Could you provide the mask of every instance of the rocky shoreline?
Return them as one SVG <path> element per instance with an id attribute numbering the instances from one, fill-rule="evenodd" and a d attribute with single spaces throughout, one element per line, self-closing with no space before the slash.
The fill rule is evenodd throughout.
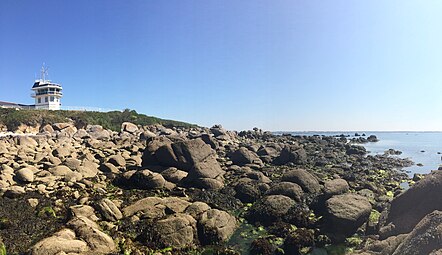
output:
<path id="1" fill-rule="evenodd" d="M 140 126 L 124 122 L 120 132 L 114 132 L 97 125 L 90 125 L 80 128 L 71 123 L 57 123 L 41 127 L 36 135 L 0 137 L 0 254 L 53 254 L 303 254 L 441 254 L 442 250 L 442 208 L 442 171 L 433 172 L 416 183 L 398 169 L 409 165 L 410 161 L 386 155 L 368 156 L 365 148 L 353 142 L 366 142 L 366 138 L 350 141 L 344 137 L 275 135 L 257 129 L 240 132 L 227 131 L 218 125 L 211 128 L 166 128 L 160 125 Z M 405 192 L 401 187 L 402 182 L 408 182 L 412 187 Z M 368 136 L 373 143 L 377 137 Z"/>

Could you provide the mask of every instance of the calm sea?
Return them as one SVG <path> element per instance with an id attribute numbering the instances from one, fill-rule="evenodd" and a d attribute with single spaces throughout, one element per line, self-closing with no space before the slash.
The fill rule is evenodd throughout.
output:
<path id="1" fill-rule="evenodd" d="M 428 173 L 432 170 L 436 170 L 442 163 L 441 156 L 438 152 L 442 153 L 442 132 L 356 132 L 361 135 L 365 134 L 367 138 L 370 135 L 376 135 L 380 141 L 379 142 L 362 144 L 371 154 L 383 154 L 386 150 L 391 149 L 402 151 L 402 155 L 397 156 L 403 158 L 409 158 L 416 163 L 412 166 L 404 169 L 412 176 L 415 173 Z M 340 135 L 342 134 L 351 136 L 349 138 L 355 137 L 355 132 L 274 132 L 277 134 L 288 133 L 295 135 Z M 424 166 L 416 166 L 419 162 Z"/>

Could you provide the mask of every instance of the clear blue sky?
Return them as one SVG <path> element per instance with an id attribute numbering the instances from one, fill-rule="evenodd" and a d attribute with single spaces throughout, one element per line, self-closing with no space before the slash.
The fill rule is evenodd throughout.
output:
<path id="1" fill-rule="evenodd" d="M 49 66 L 50 80 L 62 83 L 64 90 L 63 106 L 87 106 L 118 109 L 130 108 L 145 114 L 191 122 L 207 126 L 219 123 L 230 129 L 243 130 L 257 126 L 267 130 L 442 130 L 442 1 L 370 0 L 347 1 L 239 0 L 159 1 L 149 0 L 81 0 L 71 1 L 49 0 L 0 0 L 0 100 L 32 104 L 30 87 L 43 62 Z"/>

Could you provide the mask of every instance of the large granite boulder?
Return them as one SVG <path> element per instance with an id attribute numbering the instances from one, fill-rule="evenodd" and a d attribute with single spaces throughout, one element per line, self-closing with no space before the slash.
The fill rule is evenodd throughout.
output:
<path id="1" fill-rule="evenodd" d="M 79 237 L 87 243 L 90 250 L 90 254 L 108 254 L 116 251 L 117 248 L 113 240 L 110 236 L 103 232 L 101 230 L 97 223 L 94 222 L 88 218 L 82 216 L 74 218 L 68 222 L 68 226 L 72 228 Z"/>
<path id="2" fill-rule="evenodd" d="M 103 198 L 97 205 L 97 210 L 100 212 L 104 219 L 105 219 L 109 221 L 115 221 L 119 220 L 123 218 L 123 216 L 121 212 L 117 206 L 110 200 L 106 198 Z"/>
<path id="3" fill-rule="evenodd" d="M 89 249 L 87 244 L 85 241 L 76 239 L 76 235 L 74 231 L 70 229 L 62 229 L 56 233 L 51 236 L 40 241 L 33 246 L 30 251 L 30 255 L 45 255 L 68 254 L 73 253 L 78 254 L 87 252 Z"/>
<path id="4" fill-rule="evenodd" d="M 190 248 L 194 246 L 195 237 L 197 236 L 196 227 L 196 220 L 189 215 L 183 214 L 176 214 L 164 219 L 160 220 L 155 223 L 152 230 L 152 238 L 158 247 L 164 248 L 168 247 L 172 247 L 179 250 L 179 249 Z"/>
<path id="5" fill-rule="evenodd" d="M 16 178 L 20 181 L 25 183 L 29 183 L 34 181 L 34 172 L 29 168 L 23 168 L 19 170 L 14 174 L 16 174 Z"/>
<path id="6" fill-rule="evenodd" d="M 331 234 L 331 237 L 337 241 L 342 241 L 348 236 L 352 234 L 367 221 L 372 209 L 372 207 L 368 199 L 362 196 L 354 194 L 346 194 L 342 195 L 335 195 L 326 201 L 325 231 Z"/>
<path id="7" fill-rule="evenodd" d="M 111 133 L 107 130 L 105 130 L 102 126 L 98 125 L 88 125 L 86 128 L 86 132 L 88 133 L 91 138 L 99 140 L 109 140 L 111 136 Z"/>
<path id="8" fill-rule="evenodd" d="M 311 174 L 306 170 L 304 169 L 298 168 L 289 171 L 285 173 L 282 177 L 282 181 L 295 183 L 302 187 L 302 189 L 306 192 L 312 193 L 316 193 L 320 192 L 321 188 L 321 187 L 316 177 Z"/>
<path id="9" fill-rule="evenodd" d="M 218 188 L 222 187 L 223 181 L 222 177 L 224 173 L 216 159 L 214 150 L 202 140 L 198 138 L 191 140 L 181 141 L 173 143 L 169 141 L 162 141 L 158 138 L 154 138 L 148 145 L 143 156 L 143 165 L 150 165 L 154 164 L 166 167 L 175 167 L 178 169 L 188 172 L 186 179 L 187 183 L 204 188 Z M 207 180 L 209 179 L 214 179 L 215 181 Z M 157 150 L 153 150 L 157 147 Z M 161 143 L 162 145 L 158 147 Z"/>
<path id="10" fill-rule="evenodd" d="M 133 134 L 137 132 L 139 130 L 137 126 L 137 125 L 134 124 L 129 122 L 123 122 L 121 127 L 121 131 L 126 132 Z"/>
<path id="11" fill-rule="evenodd" d="M 393 254 L 394 255 L 404 255 L 425 254 L 429 254 L 432 252 L 436 252 L 442 248 L 442 211 L 434 211 L 423 218 L 415 227 L 412 231 L 402 242 L 397 248 Z"/>
<path id="12" fill-rule="evenodd" d="M 242 147 L 237 150 L 229 154 L 229 158 L 231 159 L 234 164 L 241 166 L 248 164 L 255 164 L 262 165 L 263 163 L 256 153 L 247 149 L 247 148 Z"/>
<path id="13" fill-rule="evenodd" d="M 423 179 L 411 187 L 410 189 L 393 199 L 386 222 L 384 227 L 382 227 L 380 233 L 382 238 L 403 233 L 408 233 L 413 230 L 414 226 L 428 214 L 436 210 L 442 210 L 442 171 L 435 171 L 428 175 Z"/>
<path id="14" fill-rule="evenodd" d="M 283 148 L 279 156 L 274 159 L 273 163 L 277 165 L 283 165 L 289 163 L 298 164 L 302 164 L 306 163 L 307 159 L 307 155 L 305 150 L 303 148 L 295 146 L 289 146 L 291 147 L 287 147 Z"/>
<path id="15" fill-rule="evenodd" d="M 248 220 L 252 222 L 258 222 L 264 225 L 269 225 L 286 215 L 290 208 L 294 206 L 297 203 L 289 197 L 282 195 L 269 195 L 254 203 L 249 212 L 247 216 Z"/>
<path id="16" fill-rule="evenodd" d="M 298 202 L 301 202 L 303 195 L 303 191 L 301 187 L 298 184 L 290 182 L 281 182 L 271 186 L 271 188 L 265 193 L 268 195 L 284 195 L 289 197 Z"/>
<path id="17" fill-rule="evenodd" d="M 338 178 L 338 179 L 329 180 L 324 183 L 324 194 L 327 196 L 337 195 L 342 194 L 348 192 L 349 188 L 349 186 L 346 180 Z"/>
<path id="18" fill-rule="evenodd" d="M 215 209 L 209 209 L 201 215 L 199 222 L 198 222 L 201 227 L 201 238 L 203 243 L 207 243 L 214 244 L 228 240 L 235 230 L 237 226 L 237 223 L 235 217 L 227 213 L 227 212 Z"/>

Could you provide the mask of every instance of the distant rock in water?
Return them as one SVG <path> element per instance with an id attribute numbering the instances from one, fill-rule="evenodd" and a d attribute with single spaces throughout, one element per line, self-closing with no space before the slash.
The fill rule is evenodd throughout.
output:
<path id="1" fill-rule="evenodd" d="M 402 153 L 401 151 L 392 149 L 389 149 L 385 151 L 384 154 L 385 155 L 401 155 Z"/>
<path id="2" fill-rule="evenodd" d="M 370 135 L 367 139 L 368 142 L 377 142 L 380 140 L 374 135 Z"/>

